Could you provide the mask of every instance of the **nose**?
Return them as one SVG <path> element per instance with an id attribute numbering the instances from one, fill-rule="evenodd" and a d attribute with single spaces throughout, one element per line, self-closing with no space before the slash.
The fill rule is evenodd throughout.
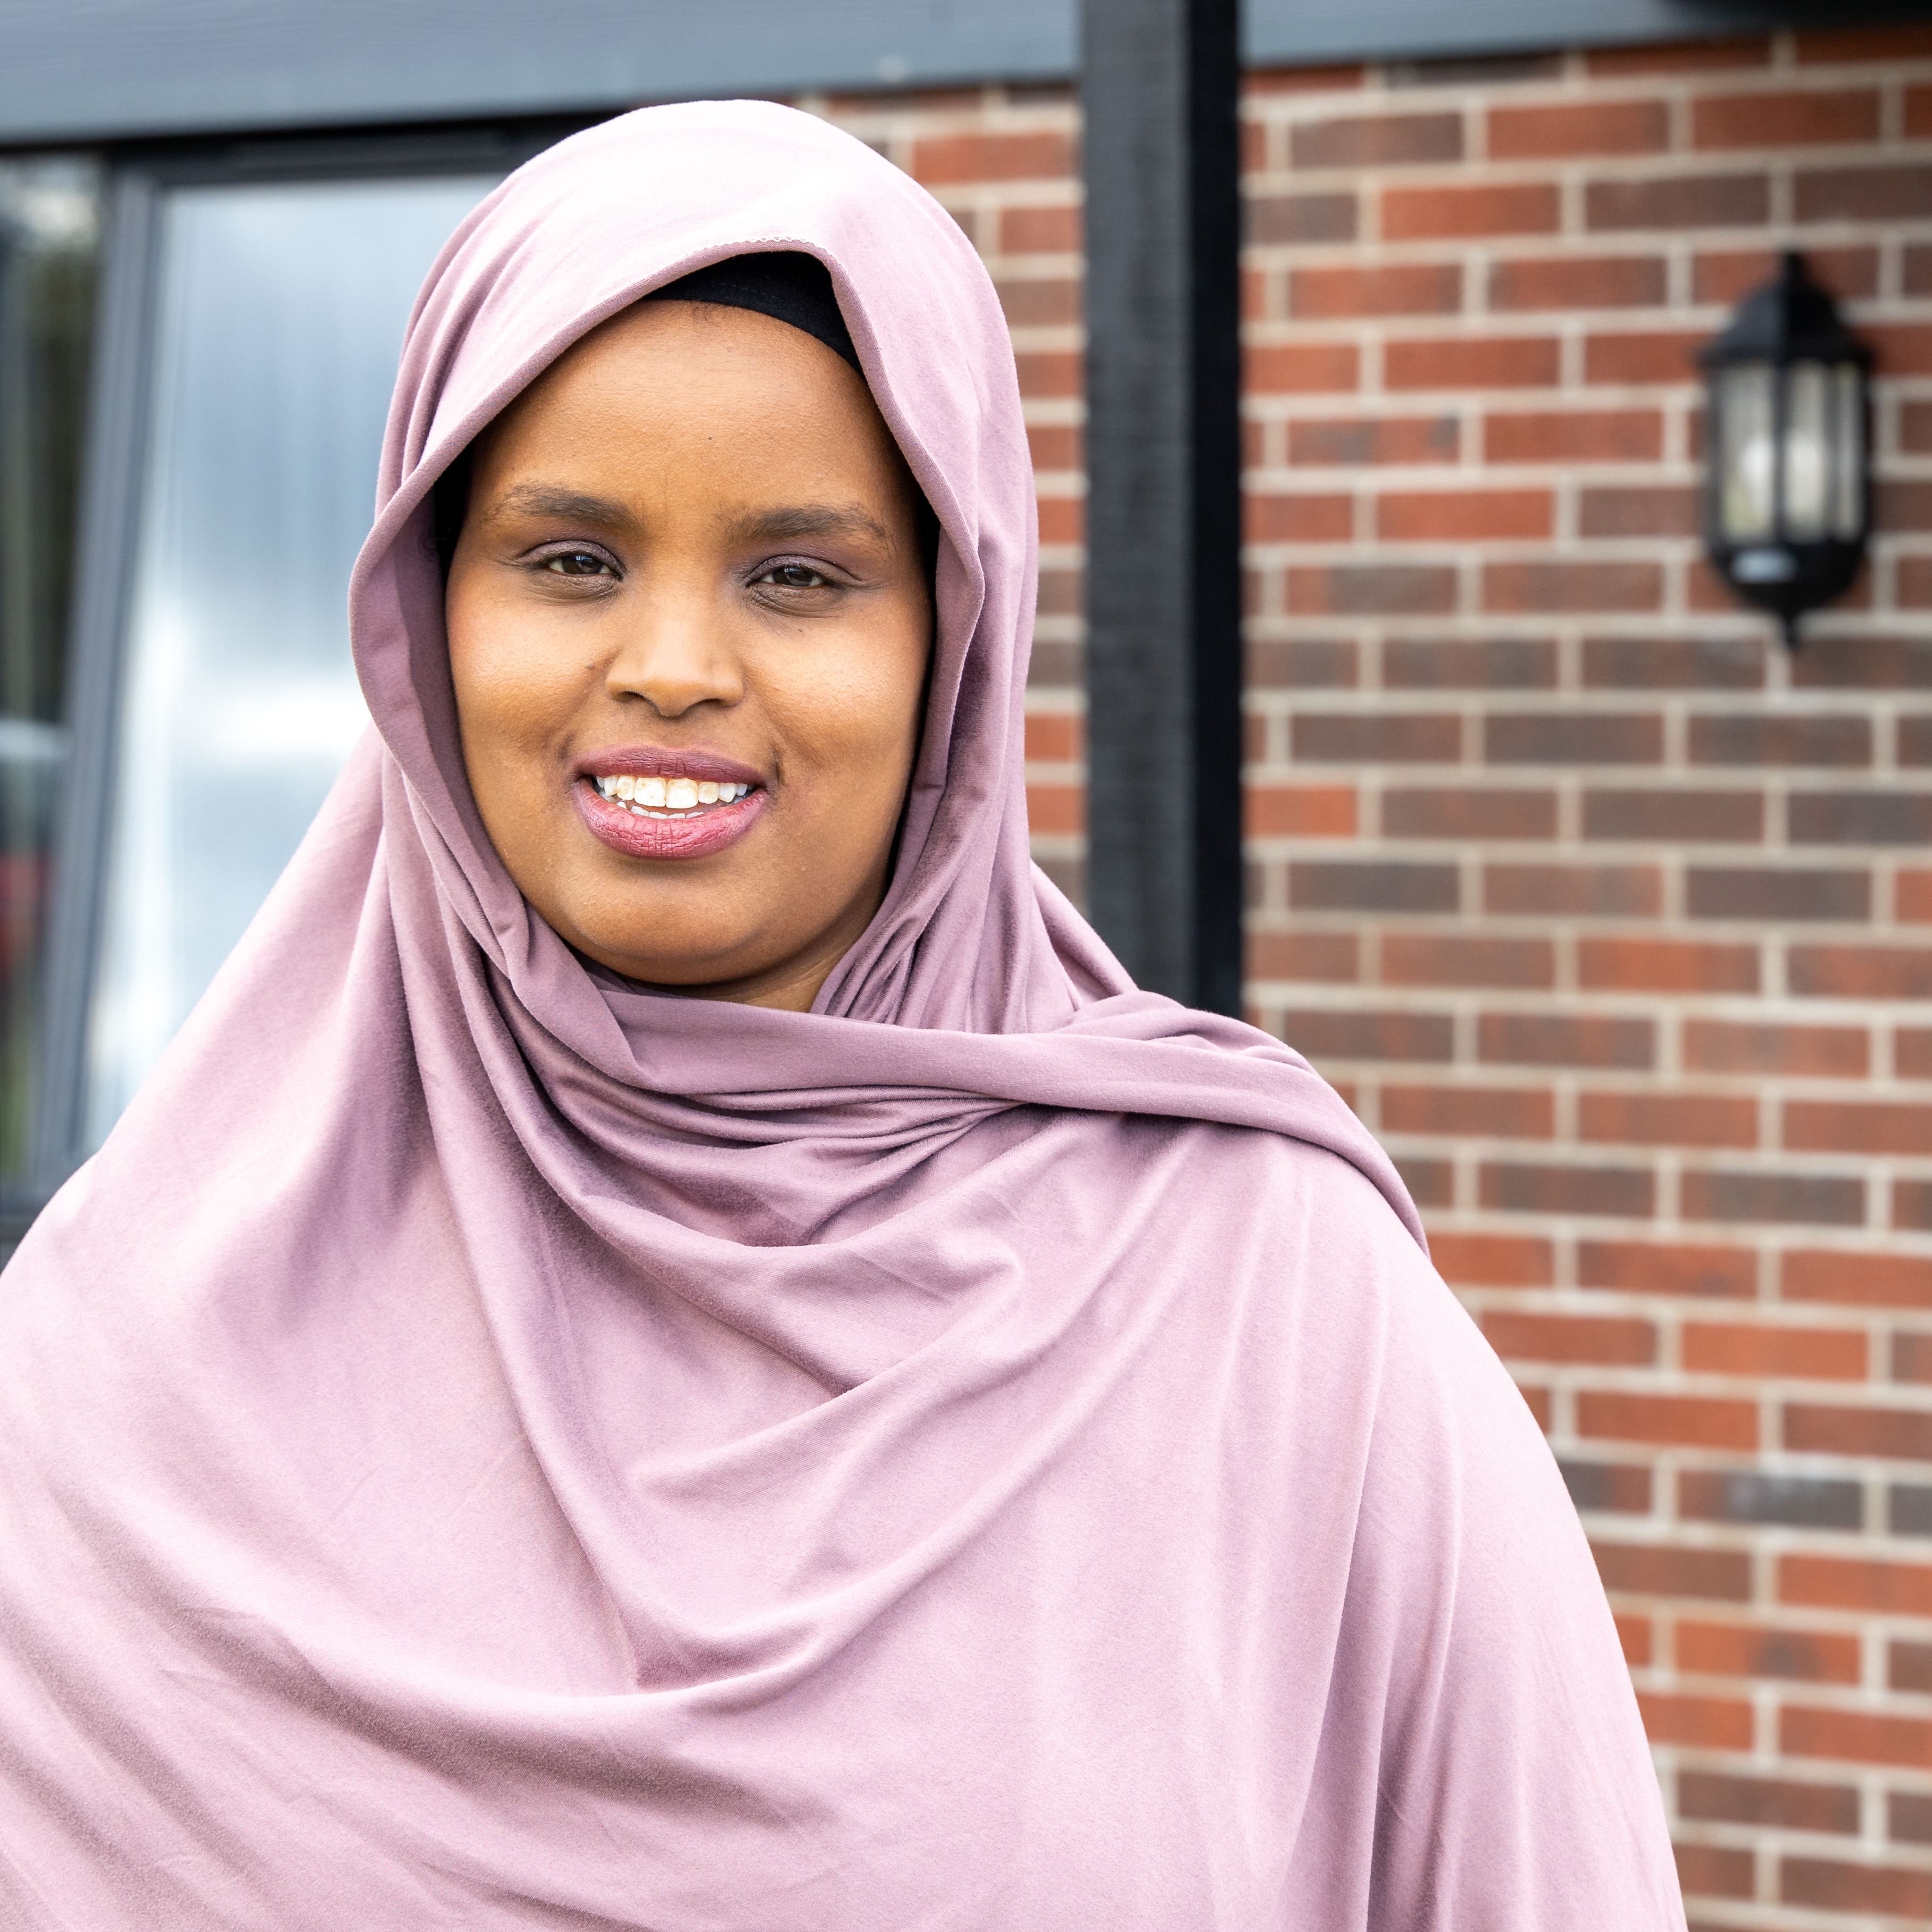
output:
<path id="1" fill-rule="evenodd" d="M 702 594 L 658 584 L 640 596 L 605 673 L 608 692 L 621 702 L 641 700 L 662 718 L 675 720 L 709 703 L 730 708 L 745 695 L 742 666 L 716 611 Z"/>

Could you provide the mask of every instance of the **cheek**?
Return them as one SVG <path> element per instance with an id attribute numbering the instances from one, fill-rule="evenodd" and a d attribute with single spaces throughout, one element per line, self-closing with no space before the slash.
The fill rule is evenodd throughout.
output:
<path id="1" fill-rule="evenodd" d="M 795 757 L 796 778 L 835 782 L 852 795 L 890 790 L 895 812 L 917 742 L 927 652 L 923 620 L 879 626 L 837 652 L 815 652 L 788 665 L 772 688 L 771 706 Z"/>

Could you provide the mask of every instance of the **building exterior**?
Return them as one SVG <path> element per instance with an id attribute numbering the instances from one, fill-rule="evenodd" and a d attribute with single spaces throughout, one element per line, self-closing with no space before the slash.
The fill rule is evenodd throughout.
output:
<path id="1" fill-rule="evenodd" d="M 1932 28 L 1910 22 L 1694 37 L 1668 11 L 1547 6 L 1533 16 L 1472 8 L 1454 31 L 1384 8 L 1294 38 L 1263 9 L 1245 90 L 1248 983 L 1251 1017 L 1310 1055 L 1394 1153 L 1428 1220 L 1436 1257 L 1548 1431 L 1599 1556 L 1656 1752 L 1694 1927 L 1821 1932 L 1932 1921 Z M 303 237 L 364 232 L 386 190 L 395 243 L 309 350 L 314 369 L 352 338 L 376 364 L 437 225 L 528 147 L 613 101 L 542 97 L 262 108 L 183 97 L 133 146 L 111 124 L 14 122 L 0 190 L 13 240 L 0 280 L 0 590 L 8 1075 L 0 1152 L 16 1214 L 106 1126 L 123 1090 L 97 1080 L 117 917 L 152 920 L 153 850 L 111 800 L 133 719 L 178 718 L 138 754 L 193 778 L 212 754 L 191 730 L 231 688 L 317 716 L 314 771 L 281 812 L 291 838 L 350 729 L 328 602 L 353 524 L 301 556 L 308 681 L 250 686 L 260 664 L 210 661 L 182 699 L 142 603 L 195 547 L 154 506 L 194 474 L 195 356 L 249 256 L 248 192 L 268 232 L 292 232 L 289 184 L 306 184 Z M 1036 854 L 1078 897 L 1084 851 L 1080 120 L 1062 17 L 990 9 L 944 63 L 901 18 L 746 81 L 840 122 L 929 186 L 986 257 L 1012 322 L 1040 485 L 1043 572 L 1028 736 Z M 1874 348 L 1876 532 L 1864 578 L 1789 654 L 1701 563 L 1702 398 L 1692 356 L 1786 247 L 1798 248 Z M 665 84 L 626 68 L 624 99 L 728 90 L 701 46 Z M 250 637 L 249 601 L 199 606 Z M 211 889 L 189 882 L 176 904 L 187 930 Z M 296 326 L 269 304 L 249 340 Z M 47 898 L 50 841 L 69 869 Z M 272 518 L 254 541 L 300 547 Z"/>

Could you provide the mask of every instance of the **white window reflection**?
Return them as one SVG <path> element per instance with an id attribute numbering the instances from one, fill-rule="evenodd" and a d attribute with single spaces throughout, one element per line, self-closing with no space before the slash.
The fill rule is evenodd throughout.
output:
<path id="1" fill-rule="evenodd" d="M 97 1146 L 235 944 L 301 838 L 367 718 L 348 653 L 345 612 L 347 577 L 370 520 L 376 459 L 404 326 L 422 278 L 454 226 L 494 184 L 486 178 L 179 188 L 163 196 L 150 423 L 118 728 L 101 956 L 90 1017 L 85 1123 L 88 1144 Z"/>

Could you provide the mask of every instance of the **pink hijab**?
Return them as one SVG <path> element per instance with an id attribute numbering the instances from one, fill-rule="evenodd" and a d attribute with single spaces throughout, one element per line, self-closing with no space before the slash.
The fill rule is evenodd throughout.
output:
<path id="1" fill-rule="evenodd" d="M 0 1921 L 38 1929 L 650 1928 L 650 1932 L 1256 1932 L 1282 1928 L 1679 1928 L 1658 1794 L 1600 1589 L 1546 1450 L 1499 1367 L 1427 1264 L 1413 1211 L 1383 1154 L 1300 1058 L 1252 1030 L 1141 994 L 1028 860 L 1019 742 L 1035 568 L 1034 499 L 1010 350 L 988 279 L 946 214 L 862 145 L 800 113 L 747 103 L 652 109 L 579 135 L 520 170 L 459 230 L 431 273 L 409 331 L 351 616 L 376 726 L 238 952 L 107 1144 L 36 1223 L 0 1294 Z M 578 337 L 650 290 L 711 260 L 772 248 L 825 262 L 878 402 L 944 525 L 931 702 L 894 880 L 880 914 L 806 1016 L 658 997 L 586 968 L 524 904 L 481 830 L 458 752 L 426 493 L 468 439 Z"/>

